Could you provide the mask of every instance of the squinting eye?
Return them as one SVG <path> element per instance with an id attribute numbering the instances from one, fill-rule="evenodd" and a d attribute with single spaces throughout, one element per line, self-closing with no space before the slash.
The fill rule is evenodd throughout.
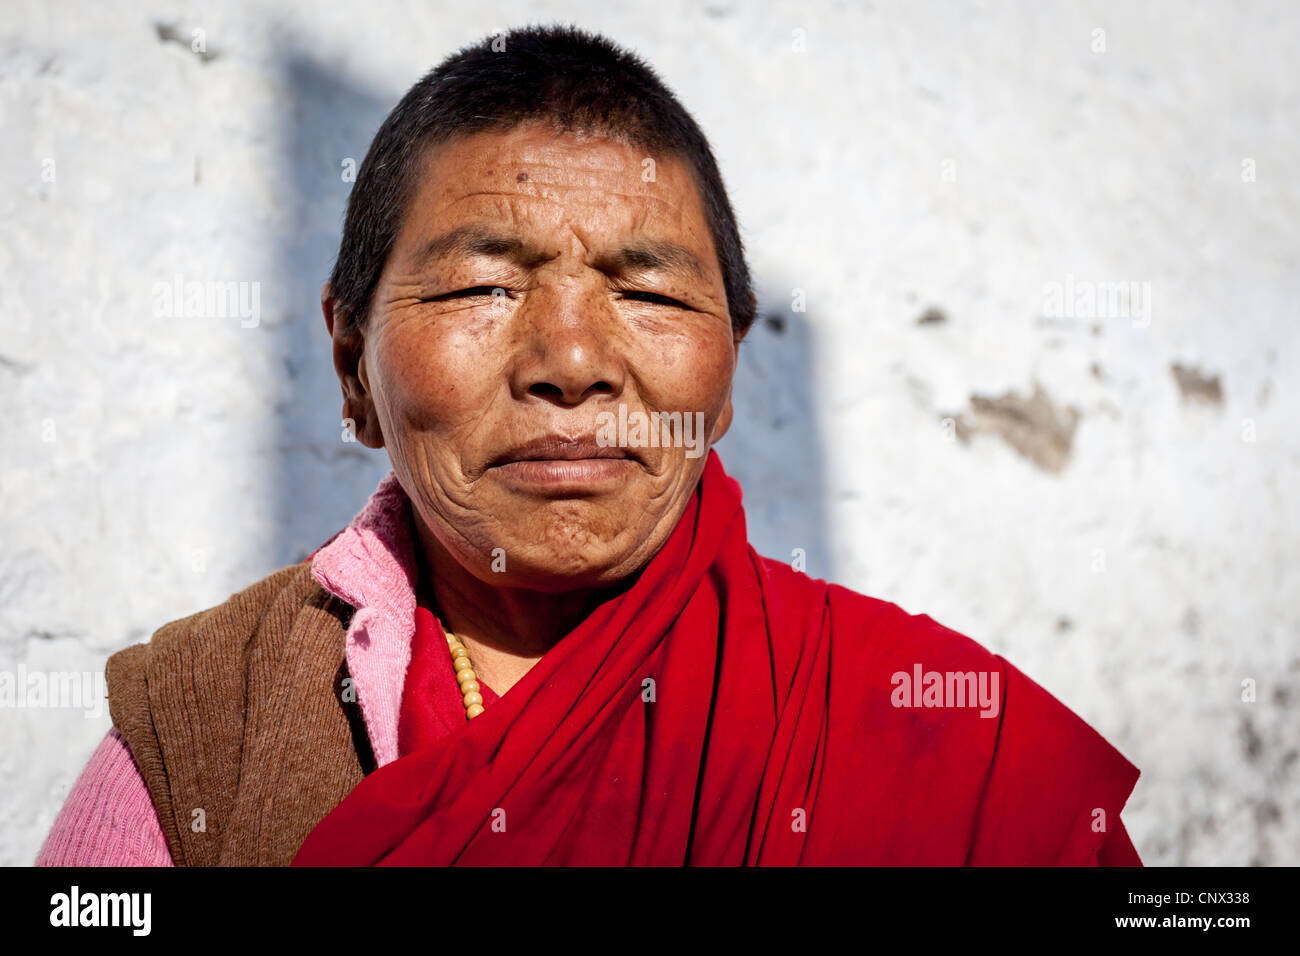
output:
<path id="1" fill-rule="evenodd" d="M 423 300 L 429 302 L 446 300 L 456 298 L 481 297 L 504 298 L 514 298 L 514 293 L 502 287 L 492 286 L 479 286 L 455 291 L 431 297 Z"/>
<path id="2" fill-rule="evenodd" d="M 655 293 L 643 291 L 628 291 L 622 293 L 623 298 L 638 301 L 643 301 L 651 303 L 685 308 L 684 304 L 672 298 Z"/>

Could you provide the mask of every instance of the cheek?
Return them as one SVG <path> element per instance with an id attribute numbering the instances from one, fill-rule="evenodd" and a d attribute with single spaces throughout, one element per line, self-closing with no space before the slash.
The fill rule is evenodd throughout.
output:
<path id="1" fill-rule="evenodd" d="M 492 370 L 482 367 L 483 350 L 467 348 L 465 343 L 426 326 L 420 329 L 409 327 L 384 336 L 378 355 L 382 364 L 379 393 L 395 426 L 431 430 L 451 428 L 483 407 L 483 394 L 491 388 Z"/>
<path id="2" fill-rule="evenodd" d="M 638 379 L 650 404 L 662 411 L 702 411 L 711 416 L 720 412 L 726 400 L 734 373 L 735 353 L 730 335 L 698 334 L 689 336 L 648 342 L 640 351 Z"/>

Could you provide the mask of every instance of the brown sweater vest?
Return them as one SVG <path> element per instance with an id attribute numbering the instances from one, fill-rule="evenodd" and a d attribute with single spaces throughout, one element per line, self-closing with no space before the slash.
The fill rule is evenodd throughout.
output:
<path id="1" fill-rule="evenodd" d="M 320 588 L 305 563 L 281 569 L 213 608 L 164 625 L 147 644 L 131 646 L 109 658 L 106 673 L 112 723 L 125 738 L 149 790 L 175 865 L 287 865 L 312 828 L 354 788 L 374 763 L 346 669 L 345 636 L 352 609 Z"/>

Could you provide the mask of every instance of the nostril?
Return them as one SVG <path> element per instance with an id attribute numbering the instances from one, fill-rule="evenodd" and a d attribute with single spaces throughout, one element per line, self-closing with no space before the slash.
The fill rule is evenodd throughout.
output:
<path id="1" fill-rule="evenodd" d="M 527 389 L 530 394 L 549 399 L 563 399 L 563 391 L 558 386 L 545 382 L 540 382 L 532 385 Z"/>
<path id="2" fill-rule="evenodd" d="M 562 387 L 548 382 L 536 382 L 528 387 L 528 394 L 554 401 L 564 401 L 571 399 Z M 611 383 L 602 380 L 591 384 L 584 389 L 580 395 L 573 396 L 573 400 L 579 401 L 591 395 L 600 394 L 612 394 L 616 390 Z"/>

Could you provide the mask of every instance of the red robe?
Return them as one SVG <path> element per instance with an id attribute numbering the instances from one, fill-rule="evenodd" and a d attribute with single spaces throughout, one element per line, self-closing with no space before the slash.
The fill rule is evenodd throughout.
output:
<path id="1" fill-rule="evenodd" d="M 601 605 L 501 698 L 485 691 L 485 713 L 466 722 L 441 629 L 427 608 L 417 611 L 417 637 L 402 703 L 399 758 L 372 773 L 307 836 L 294 865 L 591 864 L 1141 865 L 1119 818 L 1139 771 L 1077 716 L 997 654 L 925 617 L 816 579 L 756 553 L 748 544 L 739 488 L 711 451 L 702 479 L 673 535 L 630 586 Z"/>

